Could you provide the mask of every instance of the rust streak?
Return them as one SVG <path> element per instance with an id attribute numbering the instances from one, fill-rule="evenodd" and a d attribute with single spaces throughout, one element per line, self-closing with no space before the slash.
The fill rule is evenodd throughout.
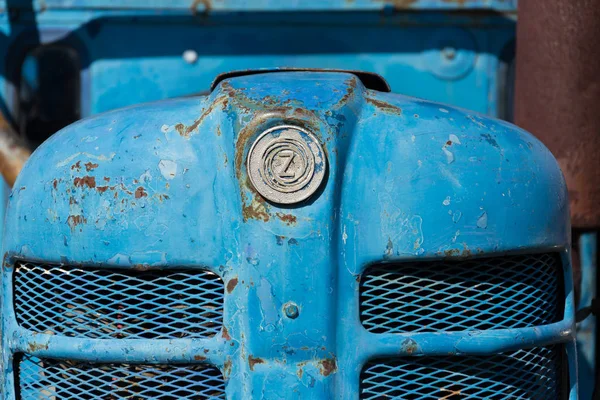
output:
<path id="1" fill-rule="evenodd" d="M 399 107 L 391 104 L 384 101 L 367 97 L 366 102 L 371 104 L 381 111 L 386 113 L 399 115 L 402 113 L 402 109 Z"/>
<path id="2" fill-rule="evenodd" d="M 295 225 L 297 222 L 297 217 L 291 214 L 276 213 L 277 217 L 288 225 Z"/>
<path id="3" fill-rule="evenodd" d="M 194 358 L 194 360 L 199 361 L 204 361 L 208 358 L 207 357 L 199 355 L 195 355 Z"/>

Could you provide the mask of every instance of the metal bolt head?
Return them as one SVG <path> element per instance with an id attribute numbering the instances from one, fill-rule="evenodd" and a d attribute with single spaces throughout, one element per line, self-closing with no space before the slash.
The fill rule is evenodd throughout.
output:
<path id="1" fill-rule="evenodd" d="M 297 318 L 299 315 L 299 309 L 297 305 L 291 302 L 290 303 L 286 303 L 284 306 L 284 310 L 285 314 L 288 318 L 293 319 Z"/>
<path id="2" fill-rule="evenodd" d="M 321 145 L 313 134 L 302 128 L 286 125 L 272 128 L 267 130 L 260 135 L 253 144 L 249 152 L 247 162 L 247 168 L 251 183 L 261 196 L 272 202 L 282 204 L 291 204 L 300 202 L 306 199 L 316 192 L 324 178 L 326 170 L 326 159 L 324 151 Z"/>

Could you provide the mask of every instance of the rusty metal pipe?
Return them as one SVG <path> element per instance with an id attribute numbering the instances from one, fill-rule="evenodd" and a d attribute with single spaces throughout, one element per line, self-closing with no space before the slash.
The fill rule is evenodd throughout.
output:
<path id="1" fill-rule="evenodd" d="M 0 112 L 0 173 L 8 185 L 12 187 L 24 164 L 31 154 L 30 150 L 26 146 L 23 141 L 13 129 Z"/>
<path id="2" fill-rule="evenodd" d="M 557 158 L 565 176 L 570 196 L 572 223 L 574 228 L 595 229 L 600 227 L 600 76 L 598 69 L 600 63 L 600 47 L 597 42 L 600 37 L 600 0 L 547 0 L 541 1 L 525 0 L 519 2 L 517 33 L 516 75 L 515 90 L 515 122 L 519 125 L 533 133 L 545 143 Z"/>

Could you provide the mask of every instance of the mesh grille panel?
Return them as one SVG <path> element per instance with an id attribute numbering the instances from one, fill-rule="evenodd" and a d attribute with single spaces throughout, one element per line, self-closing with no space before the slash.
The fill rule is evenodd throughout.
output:
<path id="1" fill-rule="evenodd" d="M 196 338 L 213 336 L 219 332 L 222 324 L 224 285 L 218 276 L 209 272 L 197 270 L 173 271 L 141 271 L 110 269 L 92 269 L 44 264 L 18 263 L 14 275 L 16 320 L 23 328 L 40 333 L 47 333 L 72 337 L 146 339 Z"/>
<path id="2" fill-rule="evenodd" d="M 507 399 L 522 400 L 548 400 L 561 398 L 560 347 L 525 350 L 485 357 L 459 356 L 435 357 L 415 357 L 398 359 L 387 362 L 373 362 L 366 365 L 361 374 L 361 399 L 372 399 L 435 400 L 484 399 L 503 400 Z"/>
<path id="3" fill-rule="evenodd" d="M 558 254 L 541 254 L 454 261 L 441 260 L 430 262 L 378 265 L 369 268 L 361 277 L 360 300 L 360 313 L 362 324 L 368 331 L 377 333 L 456 331 L 476 329 L 480 330 L 529 327 L 557 322 L 561 319 L 563 298 L 562 283 L 562 270 Z"/>
<path id="4" fill-rule="evenodd" d="M 89 363 L 43 359 L 25 354 L 18 365 L 18 389 L 21 399 L 52 400 L 85 399 L 156 399 L 160 400 L 225 398 L 225 385 L 222 374 L 217 368 L 205 365 L 183 366 L 113 364 L 93 364 Z"/>

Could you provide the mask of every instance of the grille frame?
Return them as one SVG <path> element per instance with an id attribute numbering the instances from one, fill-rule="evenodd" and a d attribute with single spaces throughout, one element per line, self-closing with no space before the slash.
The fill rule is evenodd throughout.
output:
<path id="1" fill-rule="evenodd" d="M 401 398 L 407 400 L 422 400 L 487 399 L 501 400 L 507 398 L 519 400 L 567 399 L 570 379 L 565 346 L 560 344 L 546 347 L 538 347 L 517 350 L 513 352 L 494 354 L 487 356 L 459 355 L 383 358 L 374 359 L 364 364 L 360 374 L 359 399 L 364 400 L 383 398 Z"/>
<path id="2" fill-rule="evenodd" d="M 131 339 L 135 340 L 186 339 L 209 339 L 215 337 L 222 331 L 224 315 L 225 283 L 221 276 L 206 268 L 131 269 L 101 266 L 71 265 L 18 259 L 13 261 L 12 284 L 13 289 L 12 302 L 12 309 L 15 321 L 20 328 L 31 332 L 75 338 L 98 339 Z M 41 294 L 35 294 L 32 298 L 40 301 L 25 299 L 23 295 L 35 291 L 38 286 L 26 286 L 23 293 L 19 284 L 19 271 L 28 265 L 43 271 L 42 265 L 68 276 L 75 272 L 87 275 L 99 274 L 101 279 L 106 281 L 110 278 L 119 277 L 123 282 L 117 281 L 113 289 L 108 289 L 99 283 L 85 283 L 89 286 L 76 287 L 78 294 L 73 295 L 77 301 L 69 310 L 62 308 L 66 315 L 61 318 L 69 323 L 67 328 L 58 325 L 65 322 L 56 320 L 48 329 L 44 326 L 46 319 L 36 318 L 37 322 L 27 321 L 23 316 L 23 311 L 31 313 L 28 318 L 51 314 L 61 315 L 57 312 L 43 310 L 43 305 L 47 304 L 60 310 L 62 302 L 52 299 L 43 299 Z M 80 301 L 87 296 L 102 301 L 100 307 L 104 314 L 96 312 Z M 127 324 L 96 322 L 97 317 L 107 315 L 106 320 L 112 315 L 124 315 L 123 319 Z M 129 308 L 136 312 L 132 315 L 126 315 L 127 308 L 113 307 L 120 298 L 130 302 Z M 90 285 L 101 291 L 110 293 L 97 294 L 83 293 Z M 82 319 L 91 315 L 87 321 L 89 329 L 77 329 Z M 126 285 L 127 281 L 140 283 L 147 287 L 135 288 Z M 145 307 L 154 303 L 164 307 L 157 311 Z M 154 277 L 156 282 L 147 283 L 141 277 Z M 185 300 L 192 300 L 187 310 Z M 187 326 L 194 326 L 193 330 L 186 331 Z M 159 303 L 168 298 L 167 305 Z M 177 292 L 186 294 L 177 298 Z M 79 282 L 83 282 L 82 276 L 77 277 Z M 159 292 L 156 300 L 151 297 Z M 183 290 L 177 289 L 180 286 L 186 286 Z M 175 289 L 169 293 L 170 286 Z M 65 294 L 61 292 L 57 297 Z"/>
<path id="3" fill-rule="evenodd" d="M 377 263 L 367 266 L 360 275 L 358 302 L 358 311 L 360 324 L 368 333 L 378 334 L 462 332 L 474 330 L 516 329 L 529 328 L 563 322 L 566 299 L 565 262 L 558 252 L 543 252 L 479 257 L 434 259 L 431 260 L 383 263 Z M 509 276 L 520 259 L 539 258 L 536 262 L 541 262 L 546 267 L 545 276 L 552 274 L 553 281 L 544 285 L 552 287 L 546 297 L 554 299 L 540 300 L 535 296 L 541 292 L 535 285 L 521 282 L 517 279 L 522 277 L 525 282 L 533 280 L 531 273 L 538 267 L 534 264 L 526 266 L 527 271 L 519 271 L 518 278 L 510 277 L 514 284 L 523 286 L 534 293 L 526 296 L 533 299 L 533 303 L 525 305 L 525 309 L 508 318 L 503 318 L 502 314 L 512 310 L 501 303 L 525 303 L 508 298 L 501 299 L 489 298 L 481 302 L 481 307 L 490 307 L 491 311 L 486 311 L 488 318 L 482 322 L 473 310 L 475 302 L 471 296 L 454 293 L 452 295 L 461 302 L 455 303 L 439 294 L 436 286 L 443 286 L 443 282 L 418 276 L 430 273 L 455 280 L 443 287 L 441 293 L 459 290 L 469 280 L 476 285 L 482 285 L 477 276 L 461 281 L 453 274 L 457 270 L 462 270 L 460 276 L 469 274 L 469 267 L 483 264 L 490 270 L 479 275 L 494 280 L 500 279 L 492 271 L 502 271 L 506 266 L 489 264 L 498 263 L 502 264 L 513 263 L 513 268 L 505 270 L 504 274 Z M 371 276 L 385 284 L 387 291 L 380 299 L 392 304 L 401 304 L 401 307 L 394 308 L 379 304 L 374 296 L 365 296 L 365 286 L 371 285 L 367 290 L 385 292 L 370 281 Z M 545 302 L 550 305 L 551 311 L 546 313 L 546 319 L 535 317 L 536 303 Z M 437 297 L 446 307 L 441 309 L 432 301 L 422 306 L 417 304 L 427 302 L 425 295 L 419 298 L 413 293 L 426 292 L 432 298 Z M 484 282 L 487 288 L 473 290 L 477 296 L 494 293 L 489 282 Z M 410 279 L 417 281 L 428 281 L 430 287 L 413 283 Z M 450 272 L 434 271 L 441 266 L 449 266 Z M 519 294 L 515 288 L 508 287 L 501 290 Z M 391 299 L 394 291 L 400 291 L 399 299 Z M 383 316 L 370 310 L 383 310 Z M 371 308 L 364 307 L 366 302 L 371 302 Z M 412 292 L 406 293 L 401 292 L 408 287 Z M 446 320 L 435 318 L 441 315 L 445 316 Z M 410 274 L 401 274 L 405 270 L 409 270 Z M 525 317 L 526 321 L 521 321 L 519 317 Z M 405 285 L 402 280 L 410 280 Z M 395 284 L 394 290 L 388 289 Z M 498 315 L 497 310 L 503 311 Z M 474 276 L 478 272 L 471 272 Z M 384 276 L 389 275 L 392 279 Z"/>
<path id="4" fill-rule="evenodd" d="M 34 393 L 36 399 L 94 399 L 98 398 L 115 399 L 125 398 L 130 399 L 153 398 L 159 400 L 192 399 L 225 399 L 226 383 L 223 373 L 218 367 L 207 363 L 191 364 L 176 364 L 172 365 L 139 363 L 103 363 L 99 362 L 63 360 L 52 358 L 42 358 L 24 353 L 18 353 L 13 360 L 15 375 L 15 397 L 20 400 L 28 400 Z M 23 376 L 24 372 L 30 375 Z"/>

